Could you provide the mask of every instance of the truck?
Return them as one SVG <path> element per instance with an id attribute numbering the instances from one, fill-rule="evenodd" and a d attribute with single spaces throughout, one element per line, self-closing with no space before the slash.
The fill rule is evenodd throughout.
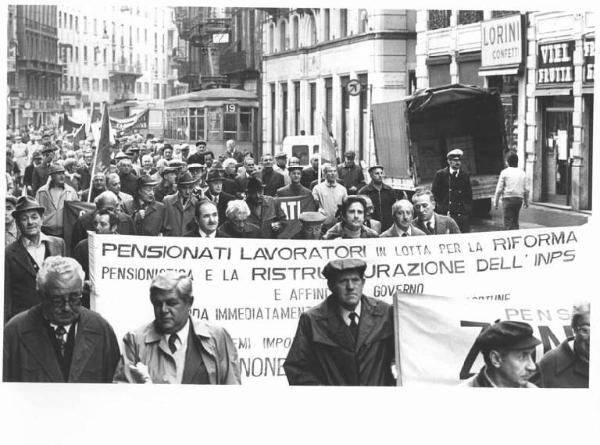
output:
<path id="1" fill-rule="evenodd" d="M 477 87 L 458 84 L 419 90 L 402 100 L 372 105 L 372 121 L 376 163 L 384 166 L 388 184 L 411 195 L 417 187 L 430 187 L 436 171 L 447 166 L 446 154 L 453 149 L 461 149 L 464 153 L 462 168 L 470 175 L 473 194 L 473 214 L 485 215 L 489 213 L 499 174 L 504 167 L 504 158 L 506 154 L 506 142 L 503 107 L 498 93 Z"/>

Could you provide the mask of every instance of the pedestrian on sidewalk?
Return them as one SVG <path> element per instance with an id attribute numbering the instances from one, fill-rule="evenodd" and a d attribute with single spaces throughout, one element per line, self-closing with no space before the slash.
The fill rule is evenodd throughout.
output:
<path id="1" fill-rule="evenodd" d="M 502 199 L 504 226 L 505 230 L 512 230 L 519 229 L 519 215 L 521 207 L 527 208 L 529 204 L 529 191 L 527 185 L 527 179 L 524 170 L 518 168 L 518 155 L 512 152 L 507 159 L 508 167 L 503 170 L 500 174 L 494 198 L 495 208 L 498 208 L 500 196 Z"/>

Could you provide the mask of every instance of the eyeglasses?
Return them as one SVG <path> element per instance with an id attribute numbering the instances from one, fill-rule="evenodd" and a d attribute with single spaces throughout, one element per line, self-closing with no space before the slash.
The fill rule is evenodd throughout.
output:
<path id="1" fill-rule="evenodd" d="M 82 294 L 77 295 L 61 296 L 54 296 L 48 299 L 53 307 L 58 308 L 63 307 L 67 303 L 72 307 L 76 307 L 81 305 L 82 299 Z"/>
<path id="2" fill-rule="evenodd" d="M 581 325 L 583 326 L 578 326 L 574 328 L 575 331 L 581 334 L 586 335 L 590 335 L 590 326 L 588 325 Z"/>

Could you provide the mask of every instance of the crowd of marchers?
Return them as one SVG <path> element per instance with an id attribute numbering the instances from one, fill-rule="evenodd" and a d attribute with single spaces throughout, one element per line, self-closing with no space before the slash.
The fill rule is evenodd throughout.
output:
<path id="1" fill-rule="evenodd" d="M 470 178 L 461 168 L 462 151 L 453 150 L 447 154 L 448 166 L 437 171 L 430 189 L 418 189 L 410 198 L 384 183 L 384 166 L 374 164 L 368 168 L 368 183 L 352 152 L 344 153 L 345 161 L 334 167 L 314 156 L 306 167 L 282 153 L 262 155 L 258 166 L 252 153 L 241 153 L 230 140 L 219 155 L 207 150 L 205 142 L 171 145 L 159 139 L 134 135 L 120 140 L 112 150 L 109 171 L 92 173 L 94 151 L 93 140 L 73 141 L 72 136 L 47 130 L 11 136 L 7 155 L 3 381 L 183 383 L 232 384 L 241 382 L 237 351 L 226 329 L 189 317 L 194 297 L 190 278 L 170 272 L 155 277 L 148 292 L 155 319 L 125 334 L 121 348 L 109 323 L 89 308 L 87 232 L 158 236 L 269 238 L 321 239 L 395 237 L 468 232 L 472 203 Z M 331 293 L 323 302 L 303 314 L 283 368 L 290 384 L 329 385 L 395 385 L 393 320 L 389 304 L 363 295 L 365 262 L 354 260 L 333 260 L 322 269 Z M 486 364 L 467 386 L 533 386 L 584 387 L 588 386 L 590 324 L 589 304 L 574 307 L 572 322 L 572 336 L 535 363 L 532 352 L 539 343 L 528 324 L 501 321 L 484 330 L 476 342 Z M 506 223 L 518 225 L 518 211 L 527 201 L 526 187 L 514 166 L 518 159 L 509 157 L 508 166 L 499 179 L 495 202 L 502 196 Z M 280 199 L 297 198 L 306 202 L 297 232 L 290 233 Z M 71 228 L 64 227 L 64 206 L 67 201 L 90 201 L 95 208 L 80 215 Z M 72 246 L 68 253 L 64 245 L 67 234 Z"/>

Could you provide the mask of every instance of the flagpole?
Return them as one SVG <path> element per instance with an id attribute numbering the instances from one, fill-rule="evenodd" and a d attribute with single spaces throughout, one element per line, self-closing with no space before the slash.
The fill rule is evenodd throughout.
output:
<path id="1" fill-rule="evenodd" d="M 96 147 L 95 152 L 93 158 L 91 174 L 90 179 L 90 184 L 88 190 L 87 202 L 90 203 L 91 201 L 92 188 L 93 180 L 95 174 L 97 159 L 99 151 L 99 147 Z M 106 111 L 106 102 L 103 102 L 103 108 L 101 120 L 102 122 L 104 121 L 103 116 Z M 94 142 L 98 143 L 97 141 Z"/>

